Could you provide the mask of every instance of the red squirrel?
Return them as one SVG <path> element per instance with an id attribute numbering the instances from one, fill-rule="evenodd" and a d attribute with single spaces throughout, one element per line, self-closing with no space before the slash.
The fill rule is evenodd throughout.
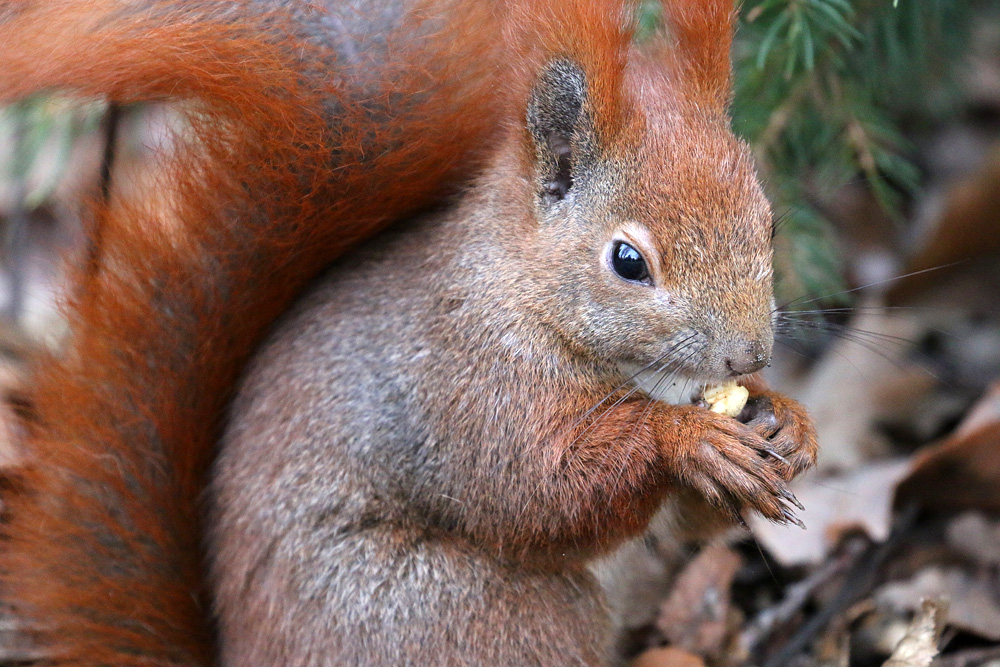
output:
<path id="1" fill-rule="evenodd" d="M 692 493 L 732 515 L 752 509 L 775 521 L 795 520 L 785 482 L 815 460 L 815 435 L 801 407 L 752 378 L 770 356 L 773 325 L 770 212 L 745 147 L 728 129 L 730 0 L 665 3 L 668 37 L 633 45 L 634 4 L 623 0 L 297 4 L 290 2 L 0 2 L 0 94 L 9 99 L 53 86 L 123 102 L 179 99 L 189 113 L 166 180 L 174 206 L 164 212 L 119 199 L 102 208 L 101 262 L 67 309 L 73 334 L 63 355 L 36 364 L 27 463 L 7 500 L 2 595 L 24 616 L 49 664 L 331 665 L 336 664 L 604 664 L 611 659 L 606 603 L 587 565 L 641 532 L 665 498 Z M 742 421 L 656 398 L 737 375 L 750 390 L 753 409 Z"/>

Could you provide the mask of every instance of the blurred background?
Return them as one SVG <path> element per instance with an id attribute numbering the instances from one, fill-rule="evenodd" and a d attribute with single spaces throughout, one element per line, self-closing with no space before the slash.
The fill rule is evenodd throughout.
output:
<path id="1" fill-rule="evenodd" d="M 808 405 L 820 428 L 821 458 L 817 472 L 797 482 L 807 532 L 751 521 L 750 532 L 735 530 L 701 551 L 653 542 L 635 567 L 642 573 L 626 621 L 623 655 L 644 665 L 930 665 L 948 666 L 1000 664 L 1000 299 L 1000 2 L 993 0 L 745 0 L 732 56 L 735 64 L 734 130 L 751 144 L 775 211 L 778 338 L 768 380 Z M 37 349 L 58 350 L 65 333 L 57 304 L 74 290 L 62 280 L 64 266 L 97 259 L 101 234 L 88 219 L 86 203 L 136 191 L 154 197 L 157 158 L 170 149 L 171 109 L 160 105 L 125 107 L 66 99 L 54 94 L 0 109 L 0 379 L 8 418 L 0 420 L 0 466 L 16 460 L 16 413 L 31 410 L 21 393 L 26 362 Z M 654 33 L 660 19 L 657 2 L 643 1 L 639 39 Z M 908 640 L 923 651 L 917 658 L 891 657 Z"/>

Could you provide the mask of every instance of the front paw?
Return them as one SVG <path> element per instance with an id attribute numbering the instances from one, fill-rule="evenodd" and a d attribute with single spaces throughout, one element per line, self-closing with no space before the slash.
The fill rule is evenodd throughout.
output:
<path id="1" fill-rule="evenodd" d="M 777 452 L 774 444 L 754 428 L 727 416 L 716 414 L 695 406 L 681 406 L 677 425 L 685 436 L 679 455 L 674 460 L 677 466 L 675 473 L 680 480 L 701 494 L 712 504 L 723 509 L 739 521 L 743 508 L 756 511 L 766 518 L 779 523 L 801 523 L 795 516 L 793 507 L 802 507 L 787 487 L 784 471 L 786 457 Z"/>
<path id="2" fill-rule="evenodd" d="M 784 480 L 790 480 L 796 475 L 812 467 L 816 463 L 817 449 L 816 432 L 811 419 L 801 404 L 775 392 L 765 391 L 752 394 L 737 419 L 748 426 L 769 442 L 772 451 L 778 460 L 777 467 Z"/>

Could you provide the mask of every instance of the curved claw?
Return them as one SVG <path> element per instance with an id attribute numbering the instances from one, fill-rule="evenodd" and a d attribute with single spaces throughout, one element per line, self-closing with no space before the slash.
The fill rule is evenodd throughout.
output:
<path id="1" fill-rule="evenodd" d="M 783 516 L 788 523 L 792 523 L 796 525 L 802 529 L 806 529 L 806 525 L 797 517 L 789 510 L 783 508 L 782 512 Z"/>
<path id="2" fill-rule="evenodd" d="M 781 455 L 777 452 L 770 448 L 763 448 L 762 451 L 770 456 L 771 456 L 781 462 L 787 466 L 791 467 L 791 463 L 785 457 Z"/>
<path id="3" fill-rule="evenodd" d="M 800 511 L 804 511 L 805 509 L 804 505 L 800 502 L 792 492 L 786 488 L 787 489 L 782 489 L 782 496 L 787 500 L 796 506 Z"/>

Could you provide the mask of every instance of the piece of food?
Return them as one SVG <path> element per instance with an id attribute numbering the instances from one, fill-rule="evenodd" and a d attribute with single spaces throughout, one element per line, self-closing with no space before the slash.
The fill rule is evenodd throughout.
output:
<path id="1" fill-rule="evenodd" d="M 733 381 L 705 389 L 702 397 L 708 409 L 715 413 L 724 414 L 733 418 L 737 417 L 743 409 L 748 399 L 749 393 L 745 387 L 740 386 Z"/>

